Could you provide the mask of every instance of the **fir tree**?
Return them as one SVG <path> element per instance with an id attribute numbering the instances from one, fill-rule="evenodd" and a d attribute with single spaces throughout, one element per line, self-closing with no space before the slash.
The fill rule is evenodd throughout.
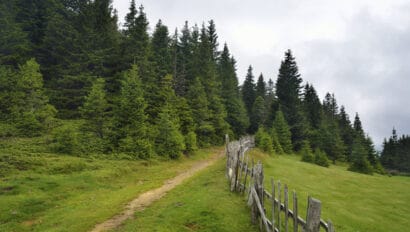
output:
<path id="1" fill-rule="evenodd" d="M 86 124 L 84 125 L 87 130 L 95 133 L 98 137 L 102 139 L 105 135 L 107 124 L 108 119 L 106 115 L 106 112 L 108 108 L 108 104 L 106 100 L 106 96 L 104 90 L 105 80 L 100 78 L 101 79 L 97 79 L 93 85 L 89 94 L 85 99 L 84 105 L 81 109 L 83 118 L 86 119 Z"/>
<path id="2" fill-rule="evenodd" d="M 281 63 L 278 78 L 276 84 L 276 93 L 280 105 L 286 120 L 289 124 L 291 130 L 292 136 L 292 143 L 295 150 L 299 150 L 306 135 L 306 129 L 302 112 L 301 108 L 300 93 L 302 79 L 300 77 L 295 59 L 292 54 L 293 53 L 289 50 L 285 52 L 285 59 Z"/>
<path id="3" fill-rule="evenodd" d="M 289 154 L 292 153 L 291 134 L 289 127 L 284 117 L 282 112 L 280 110 L 276 112 L 275 120 L 273 126 L 275 129 L 279 141 L 282 148 L 284 152 Z"/>
<path id="4" fill-rule="evenodd" d="M 251 122 L 250 124 L 249 133 L 253 134 L 254 133 L 257 131 L 260 126 L 263 126 L 266 118 L 266 112 L 264 99 L 260 96 L 259 95 L 256 99 L 252 108 Z"/>
<path id="5" fill-rule="evenodd" d="M 263 74 L 261 73 L 258 79 L 256 86 L 256 97 L 260 96 L 260 98 L 261 96 L 264 100 L 267 94 L 267 90 L 266 83 L 264 80 Z"/>
<path id="6" fill-rule="evenodd" d="M 143 92 L 140 79 L 138 75 L 138 67 L 134 64 L 131 69 L 125 73 L 117 108 L 114 112 L 113 133 L 112 140 L 114 147 L 121 151 L 134 155 L 139 158 L 149 158 L 152 154 L 152 146 L 149 139 L 150 135 L 147 123 L 147 116 L 145 112 L 146 104 L 145 100 L 143 97 Z"/>
<path id="7" fill-rule="evenodd" d="M 185 149 L 184 138 L 180 132 L 178 126 L 177 122 L 172 118 L 172 114 L 168 106 L 165 106 L 163 110 L 159 115 L 157 126 L 157 134 L 155 138 L 155 145 L 156 143 L 155 149 L 158 155 L 165 156 L 169 156 L 169 158 L 174 159 L 180 157 L 181 153 Z"/>
<path id="8" fill-rule="evenodd" d="M 252 66 L 249 66 L 246 77 L 244 83 L 242 87 L 242 96 L 245 106 L 249 116 L 252 112 L 252 107 L 256 98 L 256 96 L 254 78 L 252 71 L 253 70 Z"/>
<path id="9" fill-rule="evenodd" d="M 367 159 L 368 154 L 361 138 L 356 138 L 353 145 L 352 156 L 352 162 L 349 167 L 349 170 L 356 172 L 358 172 L 368 174 L 372 174 L 373 170 L 371 166 L 371 165 Z"/>
<path id="10" fill-rule="evenodd" d="M 16 126 L 19 130 L 21 135 L 28 136 L 33 136 L 38 135 L 43 131 L 52 127 L 54 117 L 57 111 L 55 109 L 52 105 L 48 104 L 48 99 L 44 92 L 42 76 L 40 72 L 40 65 L 33 59 L 31 59 L 23 65 L 19 67 L 18 79 L 16 84 L 17 89 L 16 96 L 18 96 L 16 103 L 12 108 L 12 114 L 14 118 Z"/>

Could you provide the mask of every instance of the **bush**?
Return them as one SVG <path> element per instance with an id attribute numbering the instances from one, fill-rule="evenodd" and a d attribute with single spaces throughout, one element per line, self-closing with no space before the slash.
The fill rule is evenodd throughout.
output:
<path id="1" fill-rule="evenodd" d="M 191 131 L 186 134 L 188 135 L 185 135 L 185 143 L 186 149 L 185 147 L 185 152 L 190 153 L 191 153 L 197 150 L 198 149 L 197 144 L 197 137 L 195 133 L 196 132 Z"/>
<path id="2" fill-rule="evenodd" d="M 315 159 L 315 158 L 311 149 L 310 144 L 308 141 L 304 141 L 302 145 L 302 147 L 300 152 L 302 156 L 302 159 L 300 159 L 304 162 L 314 163 Z"/>
<path id="3" fill-rule="evenodd" d="M 132 137 L 128 136 L 125 138 L 120 140 L 120 151 L 124 152 L 133 156 L 133 158 L 147 159 L 151 158 L 151 157 L 153 153 L 152 144 L 146 139 L 136 139 Z"/>
<path id="4" fill-rule="evenodd" d="M 316 149 L 318 150 L 315 150 L 315 154 L 314 163 L 320 166 L 327 167 L 329 167 L 329 159 L 328 159 L 326 154 L 322 151 L 320 149 Z"/>
<path id="5" fill-rule="evenodd" d="M 263 127 L 260 127 L 257 132 L 255 136 L 255 140 L 256 146 L 263 150 L 265 152 L 269 154 L 273 154 L 273 150 L 272 139 L 268 133 L 267 133 Z"/>
<path id="6" fill-rule="evenodd" d="M 72 127 L 65 126 L 54 130 L 52 134 L 52 142 L 51 147 L 54 152 L 59 153 L 69 154 L 73 154 L 78 151 L 79 151 L 77 135 L 75 131 Z"/>

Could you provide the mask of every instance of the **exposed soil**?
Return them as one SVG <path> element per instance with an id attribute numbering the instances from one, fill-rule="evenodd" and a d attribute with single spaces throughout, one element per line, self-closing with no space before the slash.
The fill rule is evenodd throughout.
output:
<path id="1" fill-rule="evenodd" d="M 193 165 L 190 169 L 184 171 L 175 177 L 167 180 L 165 182 L 161 187 L 143 193 L 133 200 L 126 205 L 123 212 L 100 224 L 96 225 L 92 231 L 93 232 L 107 231 L 118 227 L 126 220 L 132 218 L 136 211 L 141 211 L 155 201 L 163 197 L 166 193 L 182 183 L 185 180 L 191 177 L 196 173 L 206 168 L 215 163 L 218 159 L 223 157 L 224 152 L 220 152 L 207 160 L 199 161 Z"/>

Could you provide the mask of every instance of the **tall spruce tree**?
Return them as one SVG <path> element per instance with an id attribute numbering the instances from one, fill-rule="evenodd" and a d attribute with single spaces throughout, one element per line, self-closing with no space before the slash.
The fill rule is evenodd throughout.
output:
<path id="1" fill-rule="evenodd" d="M 289 127 L 283 114 L 279 109 L 276 114 L 275 119 L 273 126 L 278 137 L 279 142 L 284 152 L 289 154 L 292 153 L 291 133 Z"/>
<path id="2" fill-rule="evenodd" d="M 258 78 L 258 80 L 255 88 L 256 92 L 256 97 L 260 96 L 260 98 L 261 96 L 264 100 L 267 94 L 267 90 L 266 83 L 264 80 L 264 79 L 262 72 Z"/>
<path id="3" fill-rule="evenodd" d="M 149 126 L 147 123 L 147 116 L 145 112 L 146 106 L 141 81 L 139 77 L 137 65 L 133 65 L 131 69 L 124 74 L 124 79 L 122 83 L 121 93 L 117 103 L 117 107 L 114 112 L 113 125 L 113 134 L 111 137 L 113 145 L 115 149 L 135 156 L 139 158 L 150 158 L 153 153 L 152 144 L 150 140 L 151 134 L 149 130 Z"/>
<path id="4" fill-rule="evenodd" d="M 243 103 L 239 93 L 238 84 L 238 80 L 236 75 L 235 60 L 231 56 L 229 52 L 228 46 L 225 44 L 218 63 L 218 75 L 221 80 L 221 97 L 225 106 L 227 112 L 227 116 L 226 120 L 230 125 L 232 129 L 234 134 L 237 136 L 244 134 L 249 125 L 249 120 Z"/>
<path id="5" fill-rule="evenodd" d="M 86 130 L 90 131 L 100 138 L 104 138 L 107 128 L 108 119 L 107 114 L 108 104 L 106 99 L 106 95 L 104 89 L 105 82 L 103 78 L 98 78 L 95 82 L 92 87 L 90 93 L 86 96 L 84 104 L 81 108 L 82 115 L 86 122 L 84 126 Z"/>
<path id="6" fill-rule="evenodd" d="M 256 92 L 255 88 L 256 88 L 254 80 L 253 70 L 252 66 L 249 66 L 245 80 L 242 87 L 242 96 L 245 106 L 249 116 L 252 112 L 252 107 L 256 98 Z"/>
<path id="7" fill-rule="evenodd" d="M 299 150 L 306 135 L 306 127 L 305 125 L 301 107 L 300 92 L 302 80 L 299 73 L 297 65 L 295 59 L 292 54 L 291 50 L 285 51 L 285 57 L 280 66 L 278 78 L 276 82 L 276 93 L 280 105 L 286 120 L 289 124 L 292 135 L 292 143 L 295 150 Z"/>

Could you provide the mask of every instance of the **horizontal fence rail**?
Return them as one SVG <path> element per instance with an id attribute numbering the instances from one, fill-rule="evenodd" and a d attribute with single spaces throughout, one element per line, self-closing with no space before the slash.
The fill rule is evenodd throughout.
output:
<path id="1" fill-rule="evenodd" d="M 335 232 L 332 222 L 321 219 L 321 202 L 317 199 L 308 196 L 306 220 L 299 216 L 298 211 L 298 197 L 294 190 L 291 195 L 292 203 L 292 209 L 290 208 L 289 191 L 286 184 L 282 186 L 280 181 L 275 182 L 273 178 L 271 180 L 271 187 L 270 192 L 264 186 L 264 177 L 263 166 L 260 161 L 256 164 L 244 153 L 255 146 L 254 136 L 245 136 L 237 141 L 229 141 L 229 136 L 226 134 L 226 154 L 227 158 L 226 165 L 226 175 L 230 184 L 230 190 L 246 195 L 248 200 L 247 203 L 251 210 L 251 219 L 253 224 L 259 224 L 260 231 L 274 232 L 287 231 L 319 232 L 321 228 L 328 232 Z"/>

